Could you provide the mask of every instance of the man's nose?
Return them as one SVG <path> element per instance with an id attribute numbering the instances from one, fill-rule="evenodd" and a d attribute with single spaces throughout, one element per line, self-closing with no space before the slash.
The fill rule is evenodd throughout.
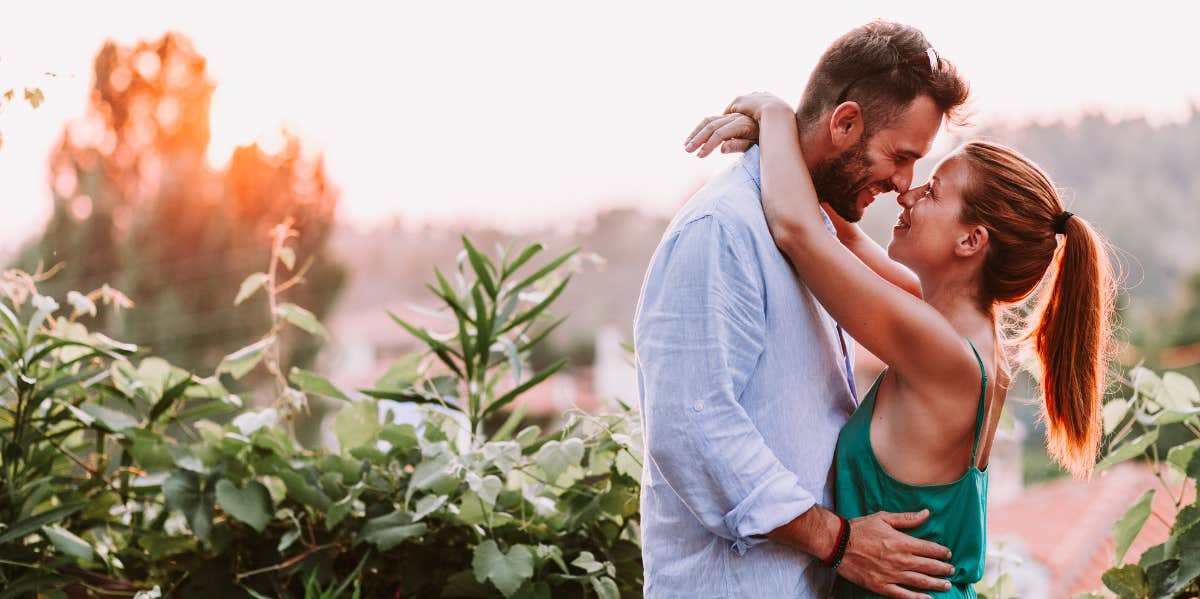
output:
<path id="1" fill-rule="evenodd" d="M 913 166 L 909 165 L 898 170 L 891 179 L 891 183 L 897 193 L 902 194 L 906 193 L 910 188 L 913 177 Z"/>

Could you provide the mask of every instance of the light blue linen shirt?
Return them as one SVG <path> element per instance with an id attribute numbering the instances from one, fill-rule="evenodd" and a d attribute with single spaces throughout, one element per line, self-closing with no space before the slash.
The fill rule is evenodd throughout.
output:
<path id="1" fill-rule="evenodd" d="M 773 242 L 762 213 L 758 147 L 753 147 L 732 168 L 710 181 L 677 213 L 652 257 L 645 279 L 634 324 L 638 382 L 646 445 L 641 504 L 646 596 L 651 599 L 714 597 L 826 597 L 833 574 L 800 551 L 754 536 L 774 530 L 817 504 L 832 506 L 831 464 L 838 434 L 854 408 L 836 324 L 803 284 Z"/>

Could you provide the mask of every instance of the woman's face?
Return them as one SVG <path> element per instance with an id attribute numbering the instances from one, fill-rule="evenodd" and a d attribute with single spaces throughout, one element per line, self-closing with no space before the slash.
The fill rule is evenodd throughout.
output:
<path id="1" fill-rule="evenodd" d="M 963 203 L 961 191 L 966 183 L 970 172 L 962 155 L 951 154 L 935 167 L 929 181 L 898 196 L 897 200 L 901 208 L 887 252 L 891 258 L 907 266 L 919 275 L 924 272 L 935 272 L 956 259 L 956 248 L 963 236 L 968 234 L 974 227 L 961 222 Z"/>

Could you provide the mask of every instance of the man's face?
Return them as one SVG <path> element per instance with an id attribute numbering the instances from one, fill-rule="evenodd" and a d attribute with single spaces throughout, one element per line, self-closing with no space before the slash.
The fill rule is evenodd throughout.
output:
<path id="1" fill-rule="evenodd" d="M 837 214 L 849 222 L 857 222 L 878 194 L 894 191 L 902 193 L 908 190 L 913 178 L 913 170 L 916 160 L 928 153 L 942 120 L 942 113 L 928 96 L 918 96 L 889 127 L 875 132 L 868 138 L 861 136 L 855 144 L 840 154 L 817 164 L 811 173 L 817 194 L 821 201 L 829 204 Z"/>

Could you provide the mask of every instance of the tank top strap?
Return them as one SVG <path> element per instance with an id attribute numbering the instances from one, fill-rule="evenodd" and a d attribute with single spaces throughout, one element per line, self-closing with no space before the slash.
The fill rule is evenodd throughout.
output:
<path id="1" fill-rule="evenodd" d="M 977 410 L 974 434 L 974 439 L 971 457 L 970 467 L 976 467 L 976 462 L 977 452 L 982 431 L 985 413 L 987 394 L 987 373 L 980 355 L 972 341 L 968 338 L 967 340 L 977 360 L 982 375 L 981 390 Z"/>

